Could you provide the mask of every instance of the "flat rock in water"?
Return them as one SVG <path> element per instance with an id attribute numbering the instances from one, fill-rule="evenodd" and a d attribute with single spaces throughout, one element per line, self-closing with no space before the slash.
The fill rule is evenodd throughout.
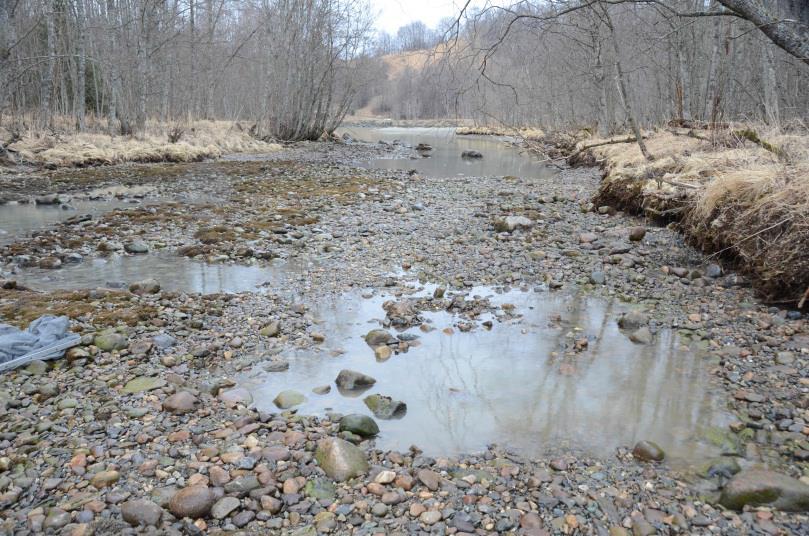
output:
<path id="1" fill-rule="evenodd" d="M 373 348 L 384 345 L 391 344 L 396 342 L 396 338 L 387 331 L 383 329 L 373 329 L 366 334 L 365 339 L 366 343 Z"/>
<path id="2" fill-rule="evenodd" d="M 742 510 L 744 506 L 767 506 L 786 511 L 802 512 L 809 511 L 809 486 L 797 480 L 782 474 L 766 470 L 751 469 L 740 472 L 731 479 L 722 491 L 719 502 L 724 507 L 735 510 Z"/>
<path id="3" fill-rule="evenodd" d="M 621 329 L 634 330 L 649 324 L 649 316 L 640 311 L 635 310 L 623 314 L 618 320 L 618 324 Z"/>
<path id="4" fill-rule="evenodd" d="M 629 339 L 633 342 L 637 344 L 641 344 L 645 345 L 651 343 L 653 339 L 653 335 L 647 326 L 643 326 L 633 332 L 629 335 Z"/>
<path id="5" fill-rule="evenodd" d="M 280 409 L 288 409 L 306 402 L 306 397 L 300 392 L 292 390 L 285 390 L 278 394 L 272 402 Z"/>
<path id="6" fill-rule="evenodd" d="M 359 476 L 367 472 L 369 467 L 365 454 L 359 448 L 344 440 L 336 438 L 326 438 L 319 442 L 315 455 L 317 462 L 327 475 L 335 481 L 344 481 Z"/>
<path id="7" fill-rule="evenodd" d="M 350 391 L 353 390 L 360 390 L 368 388 L 375 384 L 377 382 L 374 378 L 359 372 L 347 369 L 343 369 L 339 373 L 335 381 L 336 385 L 341 389 Z"/>
<path id="8" fill-rule="evenodd" d="M 372 411 L 377 418 L 384 419 L 402 418 L 407 412 L 407 407 L 405 403 L 400 401 L 394 400 L 390 397 L 378 394 L 367 396 L 364 400 L 365 405 Z"/>

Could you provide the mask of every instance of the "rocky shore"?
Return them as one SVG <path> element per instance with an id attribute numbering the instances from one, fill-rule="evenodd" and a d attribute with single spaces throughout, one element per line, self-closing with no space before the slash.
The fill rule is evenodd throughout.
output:
<path id="1" fill-rule="evenodd" d="M 0 177 L 0 189 L 19 202 L 32 197 L 64 204 L 109 184 L 148 187 L 147 193 L 115 193 L 133 205 L 88 218 L 78 215 L 0 248 L 0 317 L 21 327 L 43 314 L 67 314 L 83 342 L 59 361 L 35 363 L 0 377 L 0 532 L 8 534 L 464 534 L 772 534 L 809 532 L 809 325 L 804 314 L 760 304 L 744 279 L 687 246 L 675 232 L 591 203 L 600 175 L 593 169 L 567 169 L 543 179 L 496 177 L 434 179 L 403 171 L 360 168 L 370 157 L 416 155 L 403 146 L 321 143 L 292 145 L 265 158 L 169 165 L 144 165 Z M 282 368 L 285 349 L 320 349 L 334 334 L 323 332 L 311 312 L 322 299 L 356 289 L 405 295 L 413 279 L 438 285 L 442 292 L 418 301 L 418 308 L 446 310 L 455 315 L 457 331 L 488 329 L 470 306 L 472 287 L 528 288 L 553 294 L 573 289 L 636 306 L 637 314 L 619 319 L 626 336 L 643 345 L 668 328 L 703 349 L 712 381 L 734 418 L 727 428 L 711 430 L 707 438 L 723 455 L 684 467 L 665 457 L 666 445 L 626 444 L 606 458 L 556 445 L 541 445 L 542 456 L 527 456 L 502 443 L 467 455 L 427 456 L 418 447 L 388 452 L 375 447 L 376 423 L 369 416 L 299 415 L 296 393 L 280 393 L 277 412 L 257 412 L 249 391 L 237 382 L 239 373 L 257 366 Z M 211 264 L 290 267 L 276 282 L 258 292 L 203 294 L 165 289 L 149 273 L 120 287 L 40 292 L 19 282 L 32 270 L 60 270 L 104 256 L 150 256 L 161 252 Z M 382 328 L 395 335 L 397 325 L 419 323 L 393 304 Z M 562 367 L 588 349 L 574 336 L 562 351 Z M 404 341 L 381 339 L 369 344 L 368 354 L 395 352 Z"/>

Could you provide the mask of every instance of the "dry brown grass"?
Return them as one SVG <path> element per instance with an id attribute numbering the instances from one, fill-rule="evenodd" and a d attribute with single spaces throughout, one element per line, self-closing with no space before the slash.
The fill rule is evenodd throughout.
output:
<path id="1" fill-rule="evenodd" d="M 265 142 L 251 137 L 246 130 L 229 121 L 197 121 L 179 126 L 183 132 L 179 142 L 170 143 L 169 138 L 178 125 L 153 122 L 148 123 L 145 133 L 135 136 L 110 135 L 100 131 L 79 133 L 59 129 L 59 124 L 53 132 L 29 129 L 24 132 L 21 140 L 12 145 L 23 162 L 37 165 L 67 167 L 117 164 L 127 162 L 192 162 L 210 158 L 216 158 L 229 153 L 266 153 L 280 149 L 279 145 Z M 0 131 L 0 140 L 11 136 Z"/>
<path id="2" fill-rule="evenodd" d="M 456 135 L 482 135 L 509 136 L 520 137 L 526 140 L 533 141 L 539 141 L 544 139 L 545 134 L 541 129 L 530 127 L 509 128 L 507 127 L 471 126 L 469 127 L 460 127 L 456 129 Z"/>
<path id="3" fill-rule="evenodd" d="M 647 145 L 655 160 L 646 162 L 635 143 L 616 144 L 593 148 L 592 153 L 606 172 L 595 202 L 601 204 L 612 204 L 652 216 L 681 222 L 682 229 L 691 241 L 706 251 L 736 261 L 740 269 L 751 277 L 766 299 L 773 302 L 798 302 L 809 285 L 809 134 L 787 134 L 773 130 L 755 129 L 760 138 L 775 147 L 776 153 L 750 141 L 733 130 L 718 132 L 675 130 L 651 132 Z M 591 139 L 579 145 L 584 146 L 599 142 Z"/>

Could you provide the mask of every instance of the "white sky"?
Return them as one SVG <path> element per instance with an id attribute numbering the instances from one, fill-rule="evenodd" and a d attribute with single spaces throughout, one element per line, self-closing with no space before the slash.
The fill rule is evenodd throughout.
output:
<path id="1" fill-rule="evenodd" d="M 376 25 L 377 29 L 386 31 L 394 35 L 399 27 L 417 20 L 424 22 L 429 28 L 434 28 L 441 19 L 445 17 L 456 16 L 461 7 L 465 4 L 465 0 L 370 0 L 372 11 L 378 15 Z"/>

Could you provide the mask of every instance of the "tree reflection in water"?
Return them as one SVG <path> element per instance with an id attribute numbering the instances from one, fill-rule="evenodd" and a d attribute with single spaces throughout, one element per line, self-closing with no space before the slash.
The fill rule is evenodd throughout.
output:
<path id="1" fill-rule="evenodd" d="M 709 387 L 703 357 L 682 344 L 676 332 L 660 329 L 651 345 L 636 345 L 618 329 L 616 320 L 628 307 L 618 302 L 608 302 L 578 294 L 554 294 L 514 291 L 500 295 L 481 287 L 472 294 L 489 295 L 494 304 L 512 303 L 523 317 L 495 323 L 491 331 L 480 328 L 468 333 L 443 334 L 457 319 L 445 312 L 423 314 L 436 329 L 426 334 L 415 328 L 411 332 L 420 335 L 422 345 L 379 364 L 360 337 L 385 316 L 381 308 L 384 295 L 368 300 L 349 295 L 324 307 L 320 314 L 325 332 L 338 334 L 326 338 L 346 351 L 339 358 L 292 354 L 290 372 L 267 375 L 258 400 L 271 400 L 279 390 L 291 388 L 307 391 L 318 385 L 332 382 L 340 368 L 354 369 L 374 376 L 378 382 L 367 394 L 380 393 L 408 403 L 407 415 L 401 420 L 379 422 L 382 433 L 376 444 L 383 448 L 404 449 L 414 443 L 432 455 L 479 451 L 491 442 L 512 447 L 533 455 L 566 444 L 597 454 L 608 455 L 615 447 L 646 438 L 657 442 L 672 456 L 686 459 L 711 454 L 708 448 L 693 439 L 700 429 L 727 421 Z M 368 412 L 360 400 L 347 399 L 333 392 L 326 397 L 314 398 L 301 411 Z M 573 342 L 586 337 L 589 343 L 586 349 L 577 351 Z"/>

